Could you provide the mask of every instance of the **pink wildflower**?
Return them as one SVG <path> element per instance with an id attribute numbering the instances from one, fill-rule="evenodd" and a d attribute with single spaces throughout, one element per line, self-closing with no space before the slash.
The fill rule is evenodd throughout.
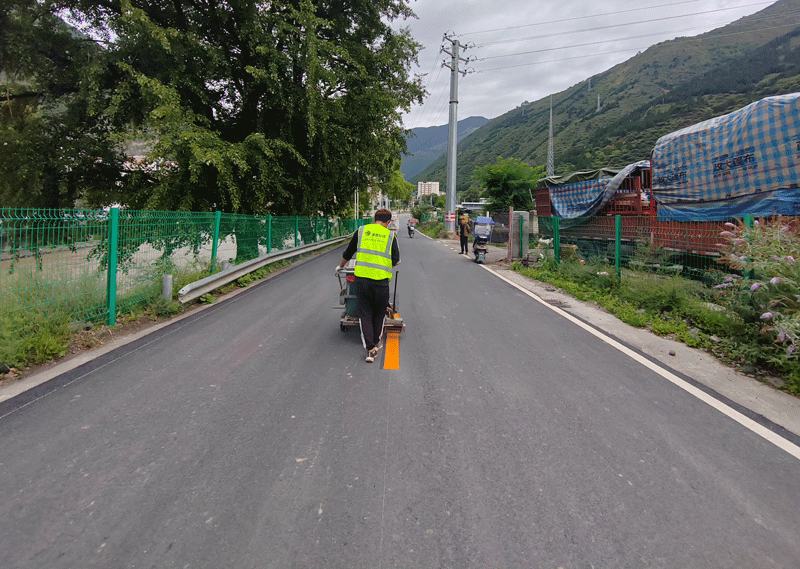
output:
<path id="1" fill-rule="evenodd" d="M 769 320 L 773 318 L 774 314 L 771 312 L 764 312 L 760 317 L 761 320 Z"/>
<path id="2" fill-rule="evenodd" d="M 774 277 L 770 280 L 770 284 L 774 285 L 783 282 L 784 279 L 783 279 L 779 277 Z"/>
<path id="3" fill-rule="evenodd" d="M 734 230 L 737 226 L 733 223 L 729 222 L 727 222 L 723 225 L 726 227 L 733 228 Z"/>
<path id="4" fill-rule="evenodd" d="M 722 231 L 719 236 L 730 237 L 734 235 L 732 232 L 728 231 Z"/>
<path id="5" fill-rule="evenodd" d="M 753 292 L 757 291 L 762 285 L 763 287 L 762 283 L 756 282 L 750 287 L 750 291 Z"/>

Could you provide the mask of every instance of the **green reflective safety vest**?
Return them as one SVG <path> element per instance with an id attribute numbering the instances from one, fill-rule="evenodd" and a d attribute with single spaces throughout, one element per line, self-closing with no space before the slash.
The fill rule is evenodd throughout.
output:
<path id="1" fill-rule="evenodd" d="M 377 223 L 373 223 L 359 228 L 357 251 L 355 257 L 356 261 L 354 273 L 356 277 L 368 278 L 374 280 L 382 280 L 391 279 L 392 260 L 391 255 L 393 236 L 390 230 Z"/>

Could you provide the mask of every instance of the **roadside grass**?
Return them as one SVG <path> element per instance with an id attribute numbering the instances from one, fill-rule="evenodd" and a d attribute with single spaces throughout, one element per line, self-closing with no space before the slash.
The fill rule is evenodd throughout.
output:
<path id="1" fill-rule="evenodd" d="M 38 282 L 35 276 L 20 275 L 3 295 L 0 317 L 0 363 L 13 370 L 21 370 L 65 356 L 70 345 L 78 335 L 90 329 L 105 328 L 106 313 L 99 308 L 105 306 L 105 277 L 96 272 L 88 272 L 67 282 Z M 150 278 L 123 292 L 117 297 L 116 325 L 147 321 L 163 320 L 186 311 L 191 305 L 168 300 L 161 295 L 161 274 L 165 272 L 163 267 L 154 271 Z M 201 297 L 196 302 L 202 304 L 211 303 L 238 287 L 244 287 L 267 277 L 281 268 L 341 246 L 337 244 L 290 260 L 278 261 L 247 274 L 235 281 Z M 198 263 L 182 267 L 169 267 L 173 277 L 172 299 L 186 285 L 208 276 L 208 269 Z M 34 307 L 14 311 L 7 307 Z"/>
<path id="2" fill-rule="evenodd" d="M 536 266 L 527 267 L 515 262 L 513 269 L 523 275 L 555 286 L 579 300 L 597 303 L 625 323 L 712 353 L 722 361 L 752 375 L 760 376 L 769 375 L 778 376 L 783 382 L 782 389 L 793 394 L 800 394 L 800 361 L 795 357 L 788 357 L 784 346 L 778 341 L 775 333 L 762 327 L 749 295 L 733 296 L 729 293 L 680 276 L 653 273 L 628 269 L 623 271 L 621 281 L 617 280 L 614 268 L 602 263 L 564 261 L 558 265 L 549 259 Z"/>
<path id="3" fill-rule="evenodd" d="M 436 239 L 447 238 L 448 235 L 445 226 L 442 222 L 435 220 L 428 221 L 418 224 L 417 230 L 432 238 Z"/>

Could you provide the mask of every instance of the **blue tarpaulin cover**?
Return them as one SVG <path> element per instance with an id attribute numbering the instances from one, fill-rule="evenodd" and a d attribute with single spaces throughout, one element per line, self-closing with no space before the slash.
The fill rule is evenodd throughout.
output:
<path id="1" fill-rule="evenodd" d="M 762 216 L 777 215 L 796 215 L 800 209 L 800 92 L 762 99 L 732 113 L 711 119 L 664 136 L 658 140 L 652 153 L 653 197 L 658 205 L 659 218 L 686 221 L 723 220 L 748 213 Z"/>

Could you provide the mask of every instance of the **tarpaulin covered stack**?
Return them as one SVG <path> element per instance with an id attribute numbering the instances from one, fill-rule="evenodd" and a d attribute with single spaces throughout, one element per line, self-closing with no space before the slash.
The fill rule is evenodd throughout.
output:
<path id="1" fill-rule="evenodd" d="M 800 214 L 800 92 L 763 99 L 732 113 L 706 121 L 664 136 L 658 140 L 652 154 L 653 198 L 657 201 L 659 218 L 681 221 L 702 221 L 723 220 L 748 214 L 759 216 Z"/>

